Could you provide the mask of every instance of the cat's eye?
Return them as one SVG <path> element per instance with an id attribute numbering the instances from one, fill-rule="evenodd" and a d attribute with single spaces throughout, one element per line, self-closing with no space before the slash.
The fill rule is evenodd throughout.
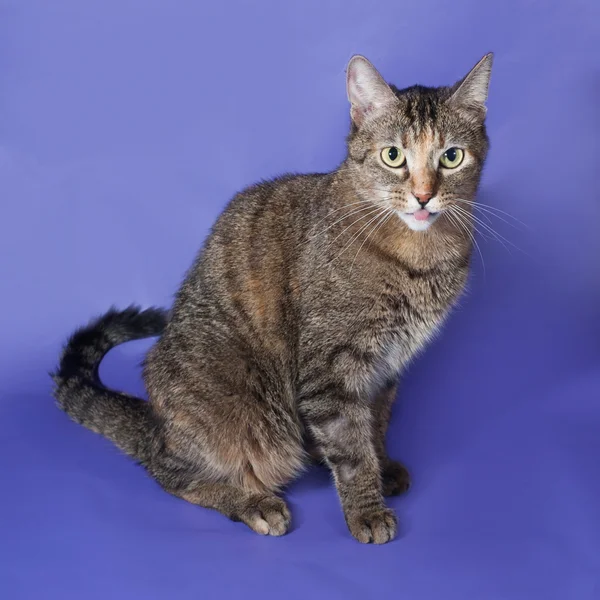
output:
<path id="1" fill-rule="evenodd" d="M 462 162 L 464 158 L 464 152 L 462 149 L 453 147 L 445 151 L 443 155 L 440 158 L 440 164 L 445 168 L 449 169 L 453 169 L 459 166 Z"/>
<path id="2" fill-rule="evenodd" d="M 388 166 L 394 168 L 400 168 L 406 163 L 406 159 L 404 153 L 397 147 L 393 146 L 384 148 L 381 152 L 381 158 L 384 163 Z"/>

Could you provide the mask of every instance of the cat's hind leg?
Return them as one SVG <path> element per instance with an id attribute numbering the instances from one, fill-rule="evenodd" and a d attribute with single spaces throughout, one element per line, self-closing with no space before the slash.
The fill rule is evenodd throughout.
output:
<path id="1" fill-rule="evenodd" d="M 168 419 L 169 427 L 162 430 L 163 442 L 158 446 L 148 467 L 150 473 L 166 491 L 193 504 L 216 510 L 234 521 L 242 521 L 258 534 L 278 536 L 285 534 L 290 528 L 290 513 L 285 502 L 276 494 L 302 470 L 306 460 L 301 438 L 301 431 L 293 414 L 284 410 L 280 405 L 267 410 L 258 403 L 236 400 L 227 406 L 227 419 L 219 419 L 219 428 L 207 426 L 208 417 L 182 410 Z M 215 409 L 211 413 L 214 423 Z"/>
<path id="2" fill-rule="evenodd" d="M 233 485 L 224 483 L 209 483 L 199 481 L 193 482 L 184 490 L 179 490 L 175 493 L 188 502 L 218 511 L 234 521 L 239 521 L 243 522 L 254 531 L 262 535 L 280 536 L 285 534 L 289 530 L 291 522 L 290 512 L 284 500 L 274 494 L 267 492 L 261 493 L 250 493 Z"/>
<path id="3" fill-rule="evenodd" d="M 285 502 L 271 491 L 257 481 L 249 470 L 247 482 L 212 481 L 204 476 L 200 470 L 192 468 L 176 458 L 164 456 L 154 462 L 149 470 L 153 476 L 166 491 L 193 504 L 217 511 L 234 521 L 242 521 L 256 532 L 262 535 L 282 536 L 290 529 L 291 515 Z"/>

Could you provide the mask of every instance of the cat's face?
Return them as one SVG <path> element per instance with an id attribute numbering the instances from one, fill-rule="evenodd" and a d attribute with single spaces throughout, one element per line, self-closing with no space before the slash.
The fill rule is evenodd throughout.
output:
<path id="1" fill-rule="evenodd" d="M 352 130 L 348 140 L 349 153 L 347 162 L 354 186 L 362 198 L 374 202 L 389 214 L 396 214 L 412 231 L 427 231 L 443 214 L 455 224 L 465 220 L 463 211 L 469 213 L 478 185 L 488 146 L 484 123 L 486 110 L 485 105 L 493 56 L 487 54 L 463 80 L 451 88 L 426 88 L 419 86 L 401 90 L 388 86 L 370 63 L 362 57 L 354 57 L 348 67 L 348 94 L 351 104 Z"/>

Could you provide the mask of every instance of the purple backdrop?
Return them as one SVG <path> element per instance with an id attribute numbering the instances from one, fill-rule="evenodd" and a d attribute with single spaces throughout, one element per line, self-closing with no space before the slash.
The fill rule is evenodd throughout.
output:
<path id="1" fill-rule="evenodd" d="M 0 269 L 2 317 L 0 344 L 0 597 L 8 599 L 263 598 L 363 600 L 367 598 L 579 600 L 600 599 L 600 195 L 598 191 L 600 72 L 600 7 L 596 0 L 545 2 L 462 0 L 249 2 L 176 0 L 0 0 Z M 385 547 L 361 546 L 347 532 L 334 490 L 325 472 L 312 472 L 289 490 L 296 529 L 282 539 L 262 538 L 219 515 L 171 498 L 108 442 L 70 422 L 53 404 L 47 373 L 70 329 L 115 303 L 167 304 L 216 216 L 236 190 L 257 180 L 287 171 L 329 170 L 342 159 L 348 120 L 343 71 L 351 53 L 364 53 L 396 85 L 449 83 L 459 78 L 488 50 L 497 52 L 489 101 L 490 154 L 480 199 L 524 222 L 516 227 L 493 219 L 506 244 L 479 237 L 486 268 L 477 257 L 469 293 L 441 336 L 409 371 L 390 431 L 393 453 L 411 466 L 416 484 L 407 496 L 391 501 L 401 519 L 401 537 Z M 101 368 L 107 384 L 141 393 L 138 364 L 150 340 L 114 349 Z"/>

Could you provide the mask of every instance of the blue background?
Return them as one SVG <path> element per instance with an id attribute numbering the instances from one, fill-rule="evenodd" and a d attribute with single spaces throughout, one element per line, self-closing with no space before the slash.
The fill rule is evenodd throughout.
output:
<path id="1" fill-rule="evenodd" d="M 600 5 L 592 0 L 485 2 L 481 0 L 344 1 L 44 0 L 0 0 L 0 473 L 0 597 L 10 599 L 318 598 L 503 599 L 600 599 L 600 198 L 598 172 L 600 148 Z M 411 467 L 415 485 L 406 496 L 391 501 L 401 520 L 401 536 L 386 547 L 360 546 L 348 534 L 328 473 L 312 471 L 289 489 L 295 529 L 282 539 L 262 538 L 217 514 L 173 499 L 106 441 L 74 424 L 52 404 L 48 374 L 70 330 L 114 304 L 167 305 L 214 220 L 233 193 L 252 182 L 288 171 L 332 170 L 343 159 L 349 122 L 344 69 L 352 53 L 363 53 L 397 86 L 453 84 L 491 49 L 496 55 L 490 91 L 488 124 L 492 145 L 480 195 L 481 202 L 511 214 L 491 221 L 505 242 L 479 235 L 484 262 L 476 255 L 469 292 L 439 338 L 413 366 L 402 388 L 389 437 L 392 453 Z M 103 380 L 117 388 L 143 394 L 138 365 L 151 340 L 115 348 L 102 365 Z"/>

